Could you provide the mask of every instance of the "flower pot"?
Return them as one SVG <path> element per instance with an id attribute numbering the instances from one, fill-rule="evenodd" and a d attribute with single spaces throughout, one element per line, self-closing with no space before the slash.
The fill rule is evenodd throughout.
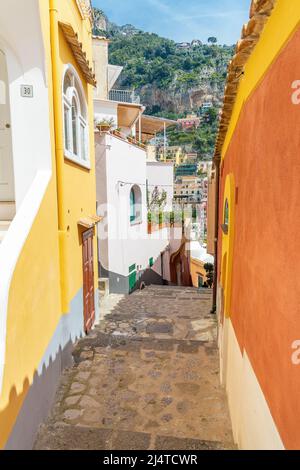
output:
<path id="1" fill-rule="evenodd" d="M 111 127 L 112 126 L 103 124 L 99 124 L 96 126 L 99 131 L 102 132 L 109 132 L 111 128 Z"/>

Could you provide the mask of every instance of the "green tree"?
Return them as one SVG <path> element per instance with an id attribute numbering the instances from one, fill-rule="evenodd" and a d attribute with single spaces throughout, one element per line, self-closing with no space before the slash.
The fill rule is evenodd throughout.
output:
<path id="1" fill-rule="evenodd" d="M 216 44 L 217 42 L 217 38 L 215 37 L 209 37 L 208 39 L 208 43 L 212 44 Z"/>
<path id="2" fill-rule="evenodd" d="M 206 270 L 207 283 L 210 288 L 213 286 L 214 278 L 214 265 L 211 263 L 206 263 L 204 266 L 205 272 Z"/>

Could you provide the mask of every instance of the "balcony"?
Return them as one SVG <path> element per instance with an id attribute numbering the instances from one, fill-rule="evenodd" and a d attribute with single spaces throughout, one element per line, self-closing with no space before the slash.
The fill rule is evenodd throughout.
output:
<path id="1" fill-rule="evenodd" d="M 134 90 L 122 90 L 112 89 L 109 93 L 109 99 L 112 101 L 122 102 L 127 103 L 140 104 L 140 97 L 136 95 L 135 94 Z"/>

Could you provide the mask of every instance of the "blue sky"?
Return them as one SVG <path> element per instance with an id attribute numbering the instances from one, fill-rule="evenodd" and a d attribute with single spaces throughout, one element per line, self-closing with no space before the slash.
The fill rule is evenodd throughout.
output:
<path id="1" fill-rule="evenodd" d="M 199 39 L 206 41 L 209 36 L 216 36 L 221 44 L 233 44 L 240 38 L 240 34 L 243 23 L 247 22 L 251 0 L 92 0 L 94 5 L 102 9 L 107 14 L 111 21 L 121 24 L 131 23 L 137 27 L 146 31 L 154 32 L 162 36 L 173 39 L 178 42 Z"/>

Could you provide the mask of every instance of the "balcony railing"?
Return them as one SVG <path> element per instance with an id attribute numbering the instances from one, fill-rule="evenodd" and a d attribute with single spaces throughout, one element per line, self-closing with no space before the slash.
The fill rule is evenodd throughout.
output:
<path id="1" fill-rule="evenodd" d="M 140 104 L 140 97 L 136 95 L 134 91 L 132 90 L 122 90 L 112 89 L 109 93 L 109 98 L 111 101 L 115 101 L 127 103 L 131 103 Z"/>

